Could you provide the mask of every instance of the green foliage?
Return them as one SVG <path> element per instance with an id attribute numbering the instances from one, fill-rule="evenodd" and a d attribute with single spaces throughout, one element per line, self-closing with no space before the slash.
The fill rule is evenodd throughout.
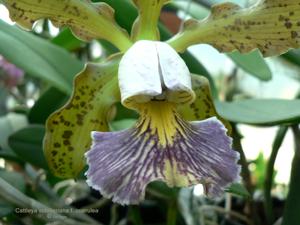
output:
<path id="1" fill-rule="evenodd" d="M 2 21 L 0 21 L 0 51 L 3 56 L 16 65 L 21 68 L 29 74 L 45 81 L 66 93 L 70 93 L 72 89 L 72 80 L 75 74 L 82 70 L 83 63 L 71 56 L 68 52 L 52 44 L 47 41 L 14 27 L 10 26 Z M 47 54 L 43 53 L 47 52 Z"/>
<path id="2" fill-rule="evenodd" d="M 293 100 L 271 99 L 250 99 L 248 100 L 241 100 L 228 103 L 221 102 L 217 102 L 217 110 L 222 117 L 228 120 L 236 123 L 240 123 L 256 125 L 267 126 L 273 125 L 295 123 L 299 122 L 300 118 L 300 100 Z"/>
<path id="3" fill-rule="evenodd" d="M 285 208 L 282 225 L 297 225 L 299 222 L 299 218 L 300 198 L 299 194 L 300 182 L 300 172 L 299 174 L 300 169 L 299 144 L 297 147 L 295 156 L 293 161 L 291 175 L 291 180 L 289 193 L 287 198 L 287 202 Z M 298 143 L 299 141 L 299 137 L 297 137 L 298 139 Z"/>
<path id="4" fill-rule="evenodd" d="M 41 33 L 29 33 L 0 21 L 0 54 L 26 72 L 24 88 L 6 89 L 1 86 L 0 101 L 5 102 L 0 119 L 0 163 L 5 162 L 4 169 L 0 169 L 0 196 L 6 195 L 10 201 L 0 199 L 0 223 L 39 225 L 45 223 L 36 215 L 19 215 L 14 212 L 15 207 L 38 207 L 68 208 L 72 207 L 101 209 L 99 214 L 49 214 L 64 224 L 104 224 L 119 225 L 124 224 L 147 225 L 154 224 L 183 225 L 203 224 L 204 218 L 213 218 L 210 222 L 216 224 L 242 224 L 271 225 L 277 217 L 283 216 L 283 225 L 298 225 L 300 204 L 299 149 L 299 132 L 296 125 L 300 123 L 300 100 L 264 99 L 251 99 L 228 102 L 221 102 L 216 99 L 228 99 L 228 93 L 221 93 L 214 84 L 216 80 L 199 60 L 187 51 L 181 54 L 191 73 L 202 75 L 192 79 L 197 98 L 193 105 L 186 106 L 179 109 L 186 120 L 199 120 L 212 116 L 218 116 L 230 131 L 228 120 L 236 125 L 245 124 L 260 126 L 281 126 L 274 141 L 272 152 L 269 159 L 265 159 L 261 153 L 255 162 L 256 168 L 249 177 L 242 175 L 242 183 L 234 183 L 226 189 L 227 195 L 232 193 L 232 201 L 227 199 L 219 201 L 207 199 L 202 195 L 195 195 L 192 188 L 188 189 L 170 188 L 162 182 L 152 182 L 146 190 L 146 199 L 138 206 L 120 207 L 90 192 L 85 183 L 84 176 L 77 176 L 77 181 L 65 179 L 84 173 L 85 167 L 83 154 L 90 146 L 90 134 L 91 130 L 118 131 L 131 127 L 137 120 L 139 114 L 120 105 L 117 77 L 118 60 L 114 58 L 105 59 L 103 64 L 88 64 L 86 70 L 82 70 L 85 63 L 92 60 L 89 42 L 85 42 L 96 36 L 102 48 L 104 58 L 120 50 L 125 51 L 136 39 L 160 39 L 167 42 L 178 50 L 182 50 L 195 43 L 208 43 L 225 53 L 241 69 L 262 81 L 268 81 L 275 77 L 262 56 L 279 55 L 291 47 L 299 47 L 299 30 L 297 24 L 299 17 L 299 0 L 287 0 L 284 7 L 280 1 L 263 0 L 248 13 L 236 5 L 227 3 L 214 6 L 212 15 L 204 21 L 191 20 L 185 24 L 184 29 L 173 38 L 167 27 L 160 23 L 156 25 L 161 7 L 168 1 L 151 1 L 135 0 L 136 5 L 130 0 L 117 1 L 113 0 L 95 1 L 69 1 L 74 10 L 66 12 L 73 20 L 66 20 L 60 6 L 67 1 L 39 1 L 22 1 L 26 9 L 22 12 L 13 4 L 20 1 L 3 0 L 14 13 L 12 17 L 20 24 L 31 28 L 32 22 L 42 17 L 50 18 L 57 25 L 71 25 L 60 29 L 57 37 L 50 37 L 45 23 Z M 271 192 L 274 185 L 274 164 L 280 147 L 290 125 L 294 128 L 294 138 L 296 142 L 296 152 L 292 167 L 291 180 L 284 213 L 276 215 Z M 186 14 L 200 20 L 208 16 L 209 10 L 194 1 Z M 300 67 L 299 54 L 300 50 L 295 49 L 288 52 L 280 57 Z M 59 153 L 54 148 L 70 124 L 75 121 L 72 138 L 62 140 Z M 22 112 L 22 114 L 11 113 L 6 115 L 9 98 L 17 98 L 16 92 L 25 99 L 9 110 Z M 188 2 L 173 2 L 165 7 L 177 11 L 186 11 Z M 261 205 L 254 197 L 254 191 L 264 188 L 264 212 L 260 211 Z M 239 142 L 241 157 L 240 164 L 249 172 L 247 159 Z M 245 34 L 247 25 L 240 26 L 246 21 L 257 24 Z M 267 217 L 267 221 L 256 222 L 255 217 L 263 214 Z M 30 88 L 31 83 L 36 91 L 31 96 L 25 91 Z M 76 6 L 83 6 L 79 14 L 74 14 Z M 44 2 L 47 9 L 42 13 L 38 12 Z M 53 15 L 60 15 L 60 20 L 53 20 Z M 25 104 L 34 99 L 34 106 Z M 92 17 L 84 18 L 77 17 L 87 14 Z M 56 12 L 50 15 L 51 10 L 56 6 Z M 60 180 L 49 172 L 64 178 Z M 261 49 L 262 54 L 257 50 L 251 51 L 255 48 Z M 74 77 L 81 71 L 80 75 L 73 81 Z M 46 159 L 43 150 L 43 142 L 45 147 Z M 233 50 L 251 53 L 243 54 Z M 63 155 L 65 163 L 60 163 Z M 79 102 L 76 96 L 84 100 Z M 48 223 L 54 220 L 44 219 Z M 74 33 L 83 40 L 78 40 Z M 91 106 L 98 109 L 91 111 Z M 46 130 L 44 125 L 48 119 Z M 232 209 L 224 208 L 232 205 Z M 82 87 L 89 91 L 85 93 Z M 235 141 L 240 139 L 234 136 Z"/>
<path id="5" fill-rule="evenodd" d="M 238 196 L 243 196 L 241 197 L 249 198 L 251 195 L 250 194 L 244 186 L 239 183 L 233 183 L 231 186 L 226 189 L 226 192 L 234 194 Z"/>
<path id="6" fill-rule="evenodd" d="M 47 163 L 45 159 L 44 155 L 42 152 L 42 147 L 43 139 L 45 132 L 44 126 L 38 125 L 31 125 L 16 132 L 9 137 L 8 141 L 11 148 L 21 159 L 27 162 L 37 166 L 44 169 L 48 169 Z"/>
<path id="7" fill-rule="evenodd" d="M 35 124 L 33 123 L 40 124 L 44 124 L 51 113 L 52 113 L 59 108 L 66 102 L 69 97 L 69 96 L 57 89 L 53 87 L 51 87 L 45 91 L 39 98 L 29 112 L 28 117 L 30 123 Z"/>
<path id="8" fill-rule="evenodd" d="M 266 81 L 271 80 L 272 76 L 271 70 L 270 69 L 263 58 L 258 50 L 257 50 L 247 54 L 241 54 L 238 52 L 229 53 L 227 54 L 236 64 L 236 65 L 240 67 L 245 71 L 261 80 Z"/>

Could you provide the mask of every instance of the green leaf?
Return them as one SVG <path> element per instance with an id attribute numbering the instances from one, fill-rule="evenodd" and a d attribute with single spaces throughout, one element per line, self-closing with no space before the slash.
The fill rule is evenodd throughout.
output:
<path id="1" fill-rule="evenodd" d="M 300 66 L 300 49 L 294 49 L 296 50 L 292 50 L 281 56 L 290 62 L 296 65 Z"/>
<path id="2" fill-rule="evenodd" d="M 31 109 L 29 113 L 28 118 L 29 122 L 33 124 L 44 124 L 46 121 L 49 115 L 62 106 L 67 100 L 69 96 L 64 93 L 53 87 L 51 87 L 43 93 L 40 98 L 36 101 L 34 105 Z"/>
<path id="3" fill-rule="evenodd" d="M 142 225 L 145 223 L 143 223 L 139 207 L 137 206 L 129 206 L 128 209 L 128 218 L 130 222 L 134 225 Z"/>
<path id="4" fill-rule="evenodd" d="M 172 199 L 174 200 L 177 199 L 178 193 L 179 195 L 180 188 L 171 188 L 164 183 L 165 182 L 159 181 L 153 181 L 155 182 L 151 182 L 147 187 L 147 191 L 155 196 L 163 198 Z"/>
<path id="5" fill-rule="evenodd" d="M 0 117 L 0 129 L 1 133 L 0 138 L 0 157 L 6 158 L 7 159 L 18 160 L 18 159 L 17 155 L 13 152 L 9 146 L 7 141 L 9 136 L 13 133 L 20 129 L 24 128 L 27 125 L 26 116 L 24 115 L 13 113 L 11 113 L 3 117 Z"/>
<path id="6" fill-rule="evenodd" d="M 58 27 L 66 25 L 70 27 L 73 33 L 79 38 L 86 41 L 90 41 L 92 39 L 104 39 L 109 41 L 119 48 L 121 50 L 125 50 L 130 47 L 131 43 L 128 34 L 114 21 L 114 10 L 108 5 L 104 3 L 93 3 L 90 1 L 68 0 L 54 0 L 50 1 L 40 0 L 25 0 L 21 1 L 13 0 L 3 0 L 3 4 L 9 9 L 11 19 L 27 29 L 31 29 L 34 22 L 39 19 L 44 18 L 48 18 Z"/>
<path id="7" fill-rule="evenodd" d="M 243 197 L 248 198 L 250 197 L 250 193 L 247 190 L 242 184 L 238 183 L 234 183 L 230 185 L 225 191 L 229 193 L 230 193 Z"/>
<path id="8" fill-rule="evenodd" d="M 3 170 L 1 168 L 0 173 L 0 177 L 20 191 L 24 193 L 26 188 L 25 180 L 23 176 L 19 173 L 16 172 Z M 8 215 L 13 212 L 15 207 L 11 204 L 9 202 L 3 201 L 1 198 L 0 200 L 0 217 L 4 217 Z"/>
<path id="9" fill-rule="evenodd" d="M 270 56 L 279 55 L 286 52 L 291 48 L 296 48 L 300 47 L 300 28 L 299 24 L 300 18 L 299 8 L 300 0 L 285 0 L 284 3 L 280 0 L 262 0 L 250 8 L 244 9 L 233 3 L 223 3 L 214 5 L 211 10 L 211 14 L 203 20 L 199 21 L 193 19 L 186 21 L 183 32 L 181 31 L 167 42 L 178 51 L 182 52 L 190 46 L 196 44 L 202 43 L 210 44 L 222 52 L 230 52 L 234 50 L 238 50 L 243 53 L 247 53 L 257 48 L 261 51 L 264 56 Z"/>
<path id="10" fill-rule="evenodd" d="M 14 206 L 12 206 L 12 205 L 1 200 L 0 201 L 0 217 L 4 217 L 8 215 L 13 212 L 14 208 Z"/>
<path id="11" fill-rule="evenodd" d="M 74 75 L 82 69 L 83 65 L 82 63 L 73 57 L 65 50 L 31 34 L 9 25 L 0 20 L 0 54 L 19 67 L 31 75 L 42 79 L 48 82 L 62 91 L 66 93 L 70 93 L 72 89 L 72 82 Z"/>
<path id="12" fill-rule="evenodd" d="M 98 0 L 94 2 L 104 2 L 114 8 L 115 12 L 115 18 L 118 24 L 128 31 L 128 33 L 130 33 L 134 22 L 138 15 L 138 13 L 136 7 L 132 4 L 132 0 L 124 0 L 120 1 L 112 0 Z M 121 9 L 123 10 L 118 10 Z"/>
<path id="13" fill-rule="evenodd" d="M 111 124 L 111 130 L 114 131 L 118 131 L 130 128 L 131 127 L 135 124 L 137 120 L 135 119 L 122 119 L 124 120 L 113 121 Z"/>
<path id="14" fill-rule="evenodd" d="M 1 168 L 0 173 L 0 177 L 20 191 L 24 193 L 26 188 L 24 176 L 23 177 L 20 173 L 16 172 L 3 170 Z"/>
<path id="15" fill-rule="evenodd" d="M 258 78 L 261 80 L 267 81 L 271 79 L 272 78 L 272 74 L 270 69 L 268 65 L 258 50 L 245 54 L 240 54 L 240 53 L 236 51 L 232 53 L 228 53 L 227 56 L 228 56 L 241 68 L 245 71 Z"/>
<path id="16" fill-rule="evenodd" d="M 295 146 L 296 146 L 294 158 L 292 164 L 291 174 L 290 178 L 289 191 L 285 204 L 285 209 L 284 209 L 282 225 L 298 225 L 299 223 L 300 198 L 300 191 L 299 193 L 300 187 L 300 141 L 299 137 L 300 137 L 299 127 L 297 125 L 294 129 L 293 127 L 295 142 Z"/>
<path id="17" fill-rule="evenodd" d="M 84 43 L 76 38 L 75 37 L 70 30 L 71 29 L 65 29 L 62 31 L 55 37 L 51 40 L 52 43 L 59 46 L 64 48 L 65 49 L 69 51 L 73 51 L 81 47 Z"/>
<path id="18" fill-rule="evenodd" d="M 117 73 L 119 62 L 121 57 L 118 55 L 101 64 L 87 64 L 85 69 L 75 78 L 73 94 L 67 104 L 59 110 L 52 114 L 48 119 L 46 125 L 46 132 L 44 142 L 44 150 L 50 169 L 56 176 L 64 178 L 71 177 L 76 177 L 85 166 L 84 152 L 90 148 L 91 140 L 90 135 L 92 131 L 108 131 L 108 122 L 110 115 L 110 110 L 113 105 L 120 100 L 120 95 L 118 86 Z"/>
<path id="19" fill-rule="evenodd" d="M 46 160 L 45 159 L 42 148 L 44 134 L 45 132 L 44 126 L 38 125 L 32 125 L 18 131 L 10 136 L 8 140 L 9 144 L 9 145 L 18 156 L 25 161 L 30 163 L 41 168 L 48 169 Z"/>
<path id="20" fill-rule="evenodd" d="M 242 100 L 231 102 L 216 102 L 217 110 L 222 117 L 230 121 L 237 123 L 242 123 L 256 125 L 275 125 L 289 123 L 300 122 L 300 100 L 292 100 L 270 99 L 251 99 L 249 100 Z"/>

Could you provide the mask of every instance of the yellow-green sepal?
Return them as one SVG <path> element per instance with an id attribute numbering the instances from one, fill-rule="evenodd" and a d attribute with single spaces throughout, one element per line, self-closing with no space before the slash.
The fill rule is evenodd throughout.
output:
<path id="1" fill-rule="evenodd" d="M 134 24 L 132 30 L 132 38 L 134 41 L 141 40 L 159 40 L 159 32 L 157 26 L 162 7 L 165 4 L 170 1 L 168 0 L 133 0 L 133 1 L 137 7 L 139 12 L 139 15 Z"/>
<path id="2" fill-rule="evenodd" d="M 206 119 L 214 116 L 221 120 L 224 125 L 227 129 L 228 130 L 228 134 L 231 134 L 232 129 L 230 123 L 219 115 L 215 107 L 211 93 L 210 86 L 208 79 L 202 76 L 196 75 L 192 75 L 192 86 L 193 90 L 195 93 L 196 97 L 194 102 L 188 105 L 179 105 L 178 108 L 179 113 L 180 113 L 185 120 L 192 121 L 197 121 Z"/>
<path id="3" fill-rule="evenodd" d="M 84 153 L 90 148 L 91 142 L 91 131 L 108 131 L 108 123 L 110 111 L 116 102 L 120 102 L 120 95 L 118 85 L 117 71 L 120 59 L 120 55 L 115 57 L 101 64 L 87 64 L 85 68 L 74 80 L 74 88 L 73 93 L 68 103 L 49 117 L 46 123 L 46 132 L 44 140 L 44 153 L 48 162 L 49 167 L 54 174 L 59 177 L 66 178 L 76 177 L 85 166 Z"/>
<path id="4" fill-rule="evenodd" d="M 270 56 L 279 55 L 287 51 L 291 48 L 296 48 L 300 47 L 300 0 L 262 0 L 254 6 L 244 9 L 233 3 L 224 3 L 218 4 L 212 7 L 210 15 L 202 21 L 198 21 L 193 19 L 186 22 L 183 30 L 167 42 L 178 51 L 182 52 L 188 47 L 195 44 L 204 43 L 210 44 L 216 48 L 221 52 L 230 52 L 238 49 L 242 53 L 246 53 L 258 48 L 265 57 Z"/>
<path id="5" fill-rule="evenodd" d="M 108 5 L 104 3 L 93 3 L 88 0 L 25 0 L 21 1 L 13 0 L 3 0 L 4 5 L 9 9 L 11 19 L 24 28 L 31 29 L 34 22 L 37 20 L 45 18 L 50 20 L 57 26 L 69 26 L 75 35 L 80 39 L 87 41 L 94 39 L 104 39 L 109 41 L 121 50 L 124 51 L 132 45 L 128 35 L 125 30 L 118 26 L 114 19 L 114 10 Z"/>

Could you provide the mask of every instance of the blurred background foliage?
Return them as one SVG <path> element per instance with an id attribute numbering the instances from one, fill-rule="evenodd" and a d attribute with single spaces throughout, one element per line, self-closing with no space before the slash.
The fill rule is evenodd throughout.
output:
<path id="1" fill-rule="evenodd" d="M 300 113 L 300 100 L 298 100 L 300 87 L 300 50 L 292 50 L 282 56 L 263 59 L 258 50 L 243 56 L 237 52 L 226 54 L 220 54 L 210 46 L 202 45 L 192 47 L 182 55 L 192 73 L 203 75 L 209 79 L 218 112 L 233 124 L 234 147 L 241 155 L 243 185 L 235 184 L 230 187 L 223 198 L 213 201 L 206 198 L 200 185 L 191 188 L 171 189 L 158 182 L 150 183 L 146 193 L 146 200 L 138 206 L 123 207 L 112 203 L 87 186 L 83 174 L 75 180 L 62 180 L 53 176 L 48 169 L 42 150 L 42 143 L 45 130 L 44 125 L 48 116 L 66 102 L 72 91 L 72 80 L 87 61 L 100 62 L 118 50 L 105 41 L 97 40 L 87 43 L 80 41 L 73 36 L 69 29 L 57 29 L 47 20 L 38 21 L 32 32 L 26 32 L 10 24 L 4 6 L 0 5 L 0 58 L 0 220 L 0 224 L 93 224 L 120 225 L 124 224 L 143 225 L 155 224 L 180 225 L 241 225 L 245 224 L 262 225 L 280 224 L 291 225 L 299 225 L 300 217 L 300 133 L 299 129 Z M 193 17 L 199 19 L 206 17 L 212 4 L 222 2 L 215 0 L 176 0 L 164 7 L 161 17 L 160 29 L 161 39 L 165 40 L 182 27 L 182 20 Z M 115 9 L 117 22 L 129 32 L 133 23 L 137 16 L 137 12 L 130 0 L 103 0 Z M 137 117 L 135 113 L 117 104 L 115 117 L 110 125 L 112 130 L 120 130 L 131 126 Z M 17 211 L 22 208 L 33 209 L 68 209 L 72 211 L 44 213 Z M 234 1 L 243 6 L 252 5 L 255 1 Z M 83 209 L 96 209 L 91 212 Z"/>

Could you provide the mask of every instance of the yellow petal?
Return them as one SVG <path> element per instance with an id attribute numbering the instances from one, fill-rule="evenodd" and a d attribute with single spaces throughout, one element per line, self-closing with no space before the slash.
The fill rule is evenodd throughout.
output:
<path id="1" fill-rule="evenodd" d="M 39 19 L 46 18 L 51 20 L 56 26 L 69 26 L 77 37 L 83 40 L 88 41 L 92 39 L 106 39 L 122 50 L 125 50 L 130 47 L 131 43 L 128 36 L 124 30 L 118 26 L 114 19 L 114 10 L 108 5 L 104 3 L 93 3 L 88 0 L 24 0 L 20 1 L 14 0 L 3 0 L 4 5 L 9 9 L 11 20 L 15 21 L 24 28 L 31 29 L 34 22 Z"/>
<path id="2" fill-rule="evenodd" d="M 50 168 L 56 176 L 65 178 L 70 177 L 75 177 L 83 168 L 85 164 L 84 159 L 84 152 L 89 149 L 91 142 L 90 134 L 92 130 L 108 131 L 108 113 L 114 103 L 120 100 L 120 96 L 118 88 L 117 76 L 117 70 L 120 56 L 103 64 L 88 64 L 84 70 L 75 78 L 73 95 L 67 104 L 48 118 L 46 126 L 46 133 L 44 141 L 44 151 Z"/>
<path id="3" fill-rule="evenodd" d="M 168 41 L 176 50 L 183 51 L 190 45 L 201 43 L 206 43 L 212 45 L 221 52 L 230 52 L 234 50 L 238 50 L 243 53 L 245 53 L 257 48 L 261 51 L 264 56 L 272 56 L 281 54 L 287 51 L 291 48 L 296 48 L 300 47 L 300 0 L 261 0 L 258 4 L 246 9 L 242 9 L 238 5 L 231 3 L 224 3 L 213 6 L 211 15 L 202 21 L 188 20 L 185 24 L 185 29 Z"/>

